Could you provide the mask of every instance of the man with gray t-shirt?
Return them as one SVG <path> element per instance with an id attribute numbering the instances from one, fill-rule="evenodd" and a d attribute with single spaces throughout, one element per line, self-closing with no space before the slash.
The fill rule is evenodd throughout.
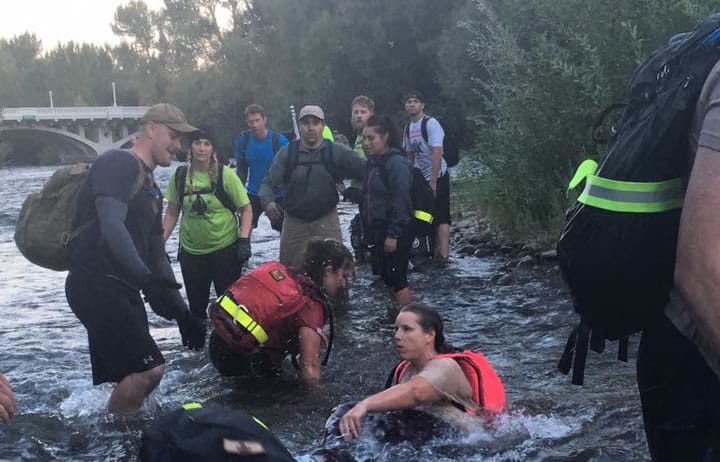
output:
<path id="1" fill-rule="evenodd" d="M 441 261 L 447 261 L 449 253 L 450 227 L 450 193 L 448 167 L 443 155 L 444 130 L 436 119 L 425 114 L 425 103 L 422 94 L 418 92 L 412 92 L 405 95 L 404 102 L 406 111 L 410 117 L 410 121 L 404 132 L 403 139 L 403 146 L 410 157 L 415 168 L 419 170 L 434 195 L 433 222 L 435 233 L 435 246 L 434 259 Z"/>
<path id="2" fill-rule="evenodd" d="M 637 374 L 647 440 L 653 461 L 720 461 L 720 232 L 720 184 L 720 62 L 711 71 L 704 85 L 696 106 L 690 136 L 689 156 L 692 168 L 681 216 L 675 272 L 675 286 L 664 316 L 645 329 L 641 339 L 638 355 Z"/>

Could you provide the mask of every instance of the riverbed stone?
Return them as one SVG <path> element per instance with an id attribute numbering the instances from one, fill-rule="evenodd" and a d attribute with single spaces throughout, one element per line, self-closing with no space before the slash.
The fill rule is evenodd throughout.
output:
<path id="1" fill-rule="evenodd" d="M 499 285 L 508 285 L 513 283 L 514 279 L 512 274 L 511 273 L 507 273 L 499 276 L 496 283 Z"/>
<path id="2" fill-rule="evenodd" d="M 524 255 L 515 265 L 515 269 L 526 269 L 531 267 L 534 266 L 535 260 L 532 256 L 528 255 Z"/>
<path id="3" fill-rule="evenodd" d="M 541 245 L 537 242 L 531 241 L 522 246 L 521 251 L 526 253 L 529 254 L 534 254 L 540 252 L 542 249 Z"/>
<path id="4" fill-rule="evenodd" d="M 478 258 L 483 258 L 491 256 L 495 253 L 492 249 L 485 247 L 481 247 L 476 249 L 473 253 L 474 256 Z"/>
<path id="5" fill-rule="evenodd" d="M 557 251 L 554 249 L 550 249 L 552 250 L 547 250 L 541 253 L 539 257 L 543 261 L 548 262 L 557 260 Z"/>
<path id="6" fill-rule="evenodd" d="M 462 255 L 473 255 L 477 249 L 476 246 L 471 245 L 467 244 L 469 245 L 464 245 L 458 252 Z"/>

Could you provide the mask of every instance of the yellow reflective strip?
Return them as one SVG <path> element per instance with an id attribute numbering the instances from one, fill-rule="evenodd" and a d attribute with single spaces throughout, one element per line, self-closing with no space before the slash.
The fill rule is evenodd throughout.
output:
<path id="1" fill-rule="evenodd" d="M 568 187 L 568 191 L 572 190 L 580 184 L 585 178 L 594 174 L 598 166 L 597 162 L 591 159 L 587 159 L 580 164 L 570 182 Z"/>
<path id="2" fill-rule="evenodd" d="M 670 200 L 662 202 L 647 202 L 639 203 L 614 201 L 606 199 L 590 196 L 584 192 L 578 197 L 578 201 L 584 204 L 609 211 L 635 213 L 654 213 L 663 212 L 675 209 L 681 208 L 683 204 L 683 198 Z"/>
<path id="3" fill-rule="evenodd" d="M 677 178 L 661 182 L 635 182 L 615 180 L 599 177 L 600 176 L 591 175 L 587 180 L 592 184 L 597 185 L 608 189 L 631 192 L 656 192 L 683 187 L 685 182 L 685 178 Z"/>
<path id="4" fill-rule="evenodd" d="M 414 217 L 419 220 L 429 223 L 433 223 L 433 215 L 427 212 L 420 210 L 414 210 Z"/>
<path id="5" fill-rule="evenodd" d="M 185 410 L 189 410 L 202 408 L 202 406 L 200 403 L 194 402 L 190 402 L 192 403 L 187 403 L 182 406 L 183 409 Z"/>
<path id="6" fill-rule="evenodd" d="M 257 423 L 264 428 L 269 431 L 269 429 L 261 420 L 256 417 L 252 416 L 253 420 Z"/>
<path id="7" fill-rule="evenodd" d="M 265 330 L 254 320 L 250 316 L 243 305 L 237 305 L 228 296 L 223 296 L 218 300 L 218 304 L 239 324 L 249 331 L 261 345 L 267 342 L 269 338 Z"/>
<path id="8" fill-rule="evenodd" d="M 329 141 L 334 142 L 334 135 L 331 128 L 329 126 L 325 125 L 325 126 L 322 133 L 323 138 L 329 140 Z"/>

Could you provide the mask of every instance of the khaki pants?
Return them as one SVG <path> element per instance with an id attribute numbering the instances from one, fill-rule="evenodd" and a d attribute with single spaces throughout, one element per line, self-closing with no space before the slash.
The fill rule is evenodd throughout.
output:
<path id="1" fill-rule="evenodd" d="M 342 236 L 338 214 L 335 208 L 330 213 L 313 221 L 306 221 L 293 217 L 286 213 L 284 219 L 280 242 L 280 255 L 279 259 L 281 263 L 299 269 L 301 268 L 305 251 L 308 241 L 314 238 L 332 238 L 342 242 Z"/>

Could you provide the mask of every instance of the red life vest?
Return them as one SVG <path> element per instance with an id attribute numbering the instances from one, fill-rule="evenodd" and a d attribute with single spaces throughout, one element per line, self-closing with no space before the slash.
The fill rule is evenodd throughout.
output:
<path id="1" fill-rule="evenodd" d="M 506 402 L 504 385 L 492 366 L 482 353 L 466 350 L 462 352 L 439 354 L 434 358 L 452 358 L 459 364 L 471 387 L 473 401 L 481 407 L 483 412 L 492 415 L 502 412 L 506 409 Z M 407 371 L 410 365 L 410 361 L 402 361 L 394 369 L 394 382 L 398 384 Z M 476 411 L 463 407 L 464 411 L 472 415 L 476 415 Z"/>
<path id="2" fill-rule="evenodd" d="M 231 349 L 239 353 L 256 352 L 267 342 L 280 322 L 293 315 L 309 303 L 321 303 L 320 298 L 311 296 L 313 291 L 319 293 L 310 280 L 291 272 L 288 267 L 278 262 L 268 262 L 247 273 L 232 284 L 220 298 L 209 306 L 208 313 L 215 330 Z"/>

